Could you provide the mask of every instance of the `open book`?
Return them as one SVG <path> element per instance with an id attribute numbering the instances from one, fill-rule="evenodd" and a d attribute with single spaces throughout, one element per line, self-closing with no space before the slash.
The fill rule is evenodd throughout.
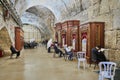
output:
<path id="1" fill-rule="evenodd" d="M 103 48 L 101 48 L 100 51 L 102 51 L 102 52 L 106 50 Z"/>

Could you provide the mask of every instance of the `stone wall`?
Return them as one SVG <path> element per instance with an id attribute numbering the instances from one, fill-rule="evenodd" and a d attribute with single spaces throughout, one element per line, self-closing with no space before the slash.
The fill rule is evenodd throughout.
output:
<path id="1" fill-rule="evenodd" d="M 14 40 L 15 36 L 14 31 L 14 27 L 18 27 L 18 26 L 14 20 L 11 16 L 5 20 L 4 21 L 3 13 L 3 9 L 1 5 L 0 6 L 0 34 L 1 32 L 0 37 L 0 41 L 1 39 L 0 43 L 0 47 L 5 50 L 8 49 L 9 49 L 10 45 L 10 44 L 15 42 L 15 38 Z M 4 39 L 3 40 L 3 38 L 4 38 Z"/>
<path id="2" fill-rule="evenodd" d="M 65 20 L 73 19 L 77 19 L 80 20 L 81 24 L 91 21 L 100 21 L 105 22 L 105 48 L 109 49 L 108 50 L 108 56 L 111 61 L 115 61 L 120 62 L 120 0 L 90 0 L 92 2 L 88 3 L 87 1 L 89 1 L 87 0 L 85 0 L 86 2 L 84 2 L 85 5 L 88 5 L 86 4 L 91 5 L 79 13 L 73 16 L 70 15 L 69 17 L 65 18 L 63 18 L 63 22 Z"/>

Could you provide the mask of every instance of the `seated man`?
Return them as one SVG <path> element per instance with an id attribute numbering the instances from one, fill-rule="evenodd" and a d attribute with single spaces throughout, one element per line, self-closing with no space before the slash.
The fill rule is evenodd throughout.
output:
<path id="1" fill-rule="evenodd" d="M 69 56 L 68 59 L 71 60 L 72 60 L 73 54 L 70 48 L 66 46 L 67 47 L 64 47 L 66 51 Z"/>
<path id="2" fill-rule="evenodd" d="M 61 56 L 64 55 L 62 51 L 58 48 L 58 46 L 57 42 L 55 42 L 54 47 L 55 53 L 60 53 L 59 57 L 63 57 Z"/>
<path id="3" fill-rule="evenodd" d="M 98 61 L 96 62 L 106 61 L 107 61 L 107 60 L 104 54 L 101 50 L 101 47 L 99 46 L 94 47 L 96 48 L 92 48 L 92 61 L 94 62 Z"/>
<path id="4" fill-rule="evenodd" d="M 108 60 L 107 59 L 105 55 L 104 56 L 104 51 L 101 50 L 101 48 L 98 52 L 97 56 L 97 60 L 102 61 L 110 61 Z"/>
<path id="5" fill-rule="evenodd" d="M 16 54 L 16 58 L 18 58 L 20 55 L 20 51 L 16 50 L 13 46 L 12 44 L 10 48 L 11 52 L 11 57 L 9 58 L 12 58 L 13 54 Z"/>

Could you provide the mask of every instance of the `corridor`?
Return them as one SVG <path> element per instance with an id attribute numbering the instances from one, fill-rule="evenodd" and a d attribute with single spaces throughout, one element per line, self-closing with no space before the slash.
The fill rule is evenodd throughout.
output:
<path id="1" fill-rule="evenodd" d="M 21 52 L 21 57 L 17 59 L 16 60 L 14 55 L 13 59 L 9 59 L 9 55 L 8 57 L 1 58 L 0 67 L 0 80 L 89 80 L 97 80 L 98 78 L 98 74 L 93 71 L 93 68 L 88 68 L 85 70 L 83 70 L 81 66 L 80 70 L 77 69 L 77 62 L 76 60 L 72 61 L 65 61 L 63 57 L 61 58 L 53 58 L 53 53 L 47 53 L 47 51 L 44 46 L 33 49 L 26 49 Z"/>

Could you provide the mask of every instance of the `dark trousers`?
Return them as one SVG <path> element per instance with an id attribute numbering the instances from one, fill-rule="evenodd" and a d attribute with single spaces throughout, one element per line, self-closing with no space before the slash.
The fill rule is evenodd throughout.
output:
<path id="1" fill-rule="evenodd" d="M 107 61 L 106 57 L 105 57 L 104 53 L 100 52 L 102 53 L 97 54 L 97 61 L 101 61 L 99 62 L 103 61 Z"/>
<path id="2" fill-rule="evenodd" d="M 48 49 L 48 53 L 50 53 L 51 52 L 51 48 L 49 47 Z"/>
<path id="3" fill-rule="evenodd" d="M 73 53 L 71 51 L 66 53 L 69 55 L 69 59 L 71 60 L 73 56 Z"/>
<path id="4" fill-rule="evenodd" d="M 62 51 L 60 50 L 59 49 L 60 55 L 59 57 L 63 57 L 61 56 L 64 55 Z"/>
<path id="5" fill-rule="evenodd" d="M 20 55 L 20 50 L 19 52 L 18 50 L 16 58 L 17 57 L 21 56 Z"/>
<path id="6" fill-rule="evenodd" d="M 15 51 L 11 53 L 11 59 L 14 53 L 15 55 L 16 53 L 16 57 L 17 59 L 20 55 L 20 51 Z"/>

